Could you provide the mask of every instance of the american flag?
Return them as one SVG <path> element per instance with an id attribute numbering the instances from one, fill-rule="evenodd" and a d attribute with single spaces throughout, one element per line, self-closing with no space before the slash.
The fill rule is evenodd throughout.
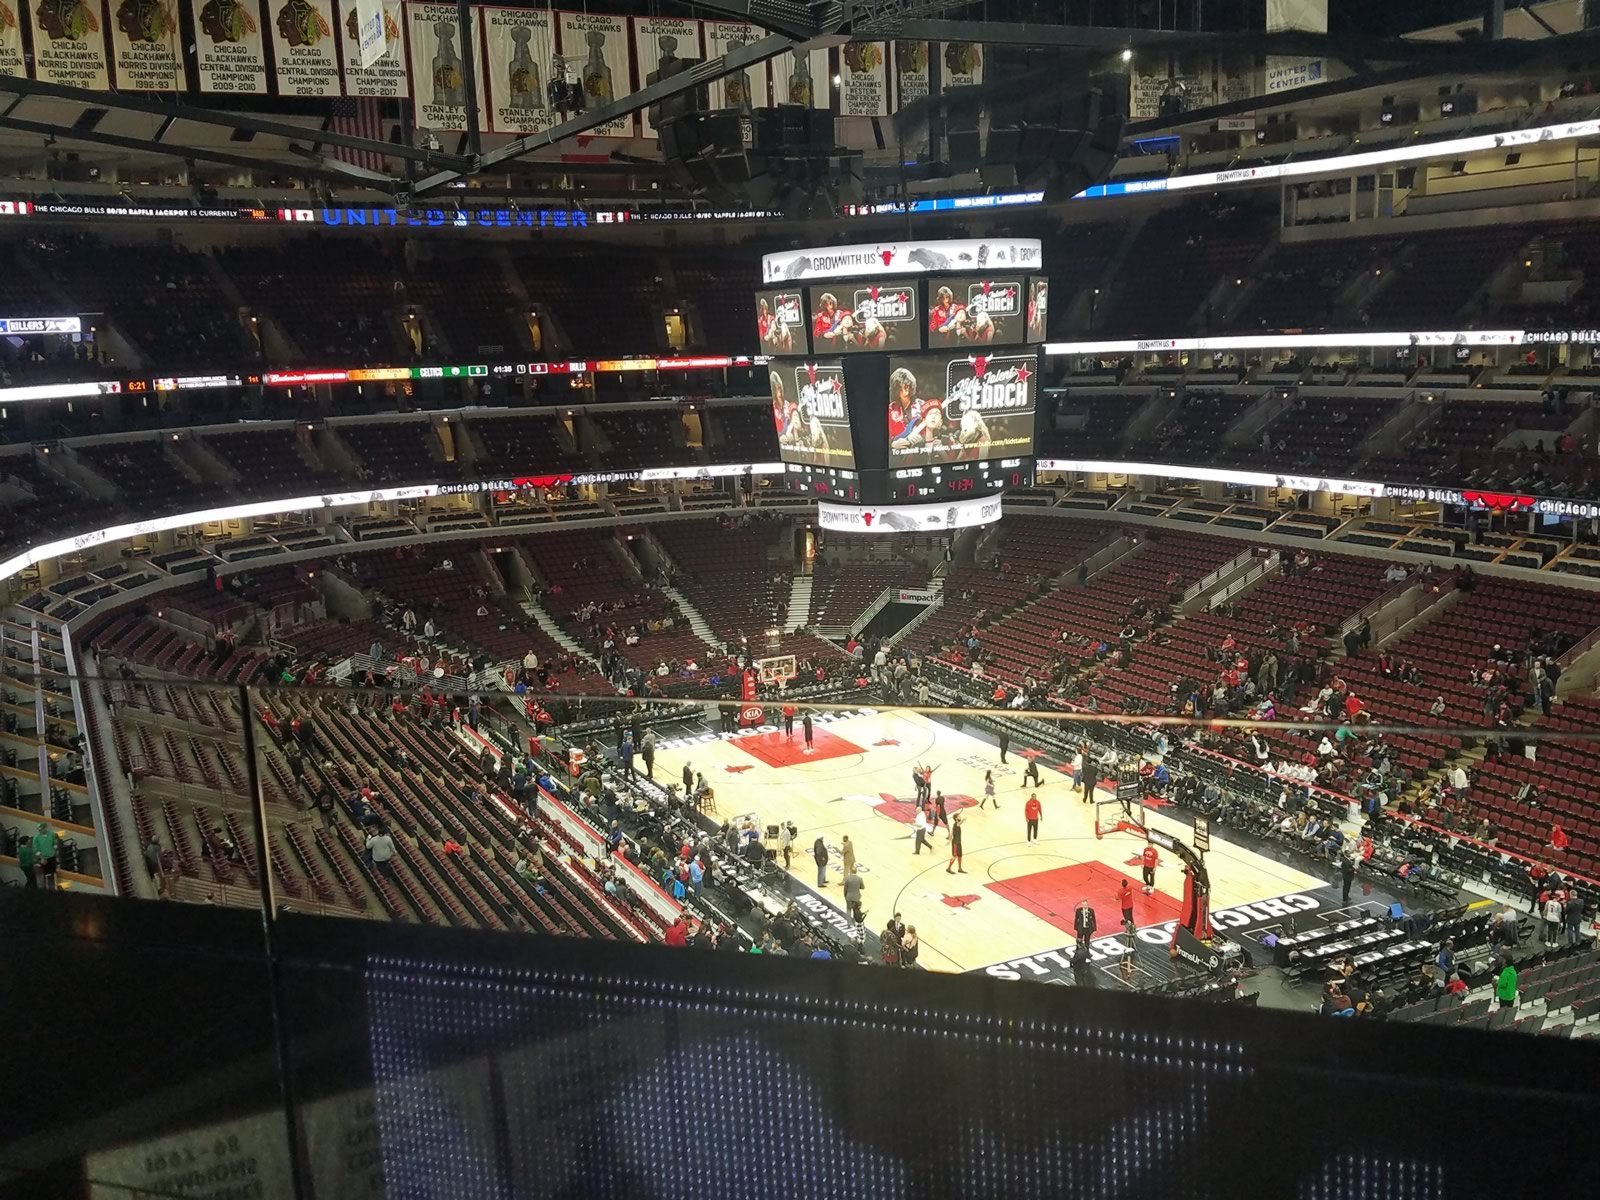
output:
<path id="1" fill-rule="evenodd" d="M 343 135 L 361 137 L 380 142 L 387 141 L 381 101 L 370 98 L 340 98 L 332 101 L 327 131 Z M 386 169 L 384 156 L 379 152 L 334 145 L 331 150 L 334 157 L 358 167 L 380 172 Z"/>

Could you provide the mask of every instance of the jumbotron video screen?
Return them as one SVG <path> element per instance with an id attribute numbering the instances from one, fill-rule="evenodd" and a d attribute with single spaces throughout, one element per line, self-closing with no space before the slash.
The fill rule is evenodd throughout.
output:
<path id="1" fill-rule="evenodd" d="M 891 357 L 887 408 L 889 468 L 906 468 L 1030 456 L 1034 453 L 1037 383 L 1037 356 L 1032 353 L 994 355 L 931 352 Z"/>
<path id="2" fill-rule="evenodd" d="M 838 361 L 818 360 L 776 360 L 769 364 L 769 378 L 774 426 L 777 434 L 781 461 L 816 467 L 854 470 L 856 463 L 844 369 Z"/>

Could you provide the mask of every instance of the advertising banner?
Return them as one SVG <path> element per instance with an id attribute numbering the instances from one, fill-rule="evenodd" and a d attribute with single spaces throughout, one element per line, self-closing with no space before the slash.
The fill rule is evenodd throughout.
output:
<path id="1" fill-rule="evenodd" d="M 18 18 L 21 0 L 0 0 L 0 75 L 26 77 L 27 71 L 22 39 L 21 24 Z"/>
<path id="2" fill-rule="evenodd" d="M 858 275 L 889 275 L 1000 269 L 1037 269 L 1041 264 L 1041 248 L 1038 239 L 1001 238 L 984 240 L 975 239 L 890 242 L 809 248 L 763 255 L 763 279 L 769 282 L 785 280 L 843 278 Z"/>
<path id="3" fill-rule="evenodd" d="M 598 108 L 631 93 L 630 66 L 627 29 L 623 18 L 604 14 L 560 12 L 559 37 L 561 54 L 566 58 L 579 60 L 578 79 L 583 89 L 586 109 Z M 600 125 L 589 131 L 594 136 L 630 137 L 634 131 L 634 118 L 630 115 Z"/>
<path id="4" fill-rule="evenodd" d="M 111 38 L 115 83 L 119 91 L 167 92 L 187 89 L 189 82 L 187 68 L 182 52 L 175 0 L 122 0 L 112 12 Z M 5 33 L 0 30 L 0 44 Z"/>
<path id="5" fill-rule="evenodd" d="M 1015 273 L 953 278 L 930 284 L 928 329 L 930 347 L 965 345 L 1022 345 L 1025 339 L 1026 275 Z"/>
<path id="6" fill-rule="evenodd" d="M 769 375 L 773 419 L 778 438 L 780 458 L 786 463 L 852 469 L 855 465 L 849 410 L 842 364 L 835 362 L 788 362 L 770 364 Z"/>
<path id="7" fill-rule="evenodd" d="M 888 44 L 882 41 L 848 42 L 840 47 L 840 116 L 879 117 L 888 116 L 890 109 L 888 79 Z"/>
<path id="8" fill-rule="evenodd" d="M 635 73 L 640 89 L 648 85 L 653 74 L 659 71 L 662 62 L 670 58 L 698 62 L 703 56 L 701 45 L 701 21 L 691 19 L 636 17 L 632 19 Z M 650 111 L 648 107 L 640 112 L 640 135 L 654 140 L 658 135 Z"/>
<path id="9" fill-rule="evenodd" d="M 982 84 L 984 76 L 983 47 L 979 42 L 952 42 L 941 43 L 944 87 L 949 88 Z"/>
<path id="10" fill-rule="evenodd" d="M 341 96 L 341 71 L 333 25 L 334 19 L 331 0 L 269 0 L 273 18 L 273 59 L 278 95 L 312 98 Z"/>
<path id="11" fill-rule="evenodd" d="M 339 0 L 338 10 L 343 24 L 343 51 L 342 60 L 345 94 L 350 97 L 380 99 L 406 98 L 410 95 L 402 23 L 403 15 L 400 0 L 383 0 L 381 7 L 382 50 L 368 65 L 363 65 L 364 49 L 361 38 L 360 5 L 349 0 Z"/>
<path id="12" fill-rule="evenodd" d="M 710 84 L 710 104 L 713 109 L 734 108 L 748 115 L 755 108 L 768 106 L 770 65 L 763 63 L 722 77 Z M 704 25 L 706 59 L 715 59 L 760 38 L 764 33 L 751 23 L 706 21 Z"/>
<path id="13" fill-rule="evenodd" d="M 802 292 L 798 289 L 761 291 L 756 293 L 757 331 L 761 352 L 770 355 L 805 353 L 811 350 Z"/>
<path id="14" fill-rule="evenodd" d="M 259 6 L 254 0 L 188 0 L 194 24 L 200 89 L 206 92 L 232 94 L 263 94 L 267 92 L 267 69 Z"/>
<path id="15" fill-rule="evenodd" d="M 35 75 L 38 80 L 73 87 L 104 90 L 110 86 L 104 36 L 105 13 L 103 0 L 38 0 L 29 10 L 32 23 Z"/>
<path id="16" fill-rule="evenodd" d="M 808 289 L 808 295 L 812 317 L 812 346 L 818 352 L 854 352 L 921 348 L 918 308 L 918 285 L 908 280 L 893 285 L 867 281 L 860 283 L 844 283 Z"/>
<path id="17" fill-rule="evenodd" d="M 823 500 L 818 502 L 819 524 L 823 530 L 851 533 L 930 533 L 945 532 L 989 524 L 999 520 L 1002 512 L 1002 497 L 993 496 L 923 505 L 847 506 Z"/>
<path id="18" fill-rule="evenodd" d="M 480 9 L 487 64 L 487 89 L 490 105 L 488 125 L 493 132 L 518 135 L 541 132 L 552 126 L 556 115 L 548 104 L 547 73 L 554 56 L 554 31 L 549 10 L 488 7 Z"/>
<path id="19" fill-rule="evenodd" d="M 945 464 L 1031 454 L 1033 450 L 1037 380 L 1035 355 L 951 355 L 944 352 L 891 358 L 888 402 L 889 466 L 896 468 Z"/>
<path id="20" fill-rule="evenodd" d="M 418 126 L 433 131 L 458 131 L 466 129 L 466 84 L 463 63 L 463 55 L 472 55 L 475 67 L 479 62 L 477 24 L 469 25 L 471 45 L 461 46 L 456 6 L 447 4 L 407 3 L 406 10 L 412 89 Z M 484 111 L 483 71 L 477 68 L 474 72 L 475 93 L 480 112 Z"/>
<path id="21" fill-rule="evenodd" d="M 893 42 L 893 57 L 896 85 L 896 108 L 902 108 L 927 96 L 930 88 L 929 58 L 931 43 L 924 41 L 902 41 Z"/>
<path id="22" fill-rule="evenodd" d="M 807 52 L 796 48 L 770 60 L 773 84 L 773 101 L 775 105 L 793 104 L 821 109 L 831 109 L 831 88 L 828 51 L 824 49 Z"/>

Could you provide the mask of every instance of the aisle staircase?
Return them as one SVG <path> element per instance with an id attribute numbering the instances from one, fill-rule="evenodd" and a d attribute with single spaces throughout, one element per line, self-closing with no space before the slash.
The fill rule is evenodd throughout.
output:
<path id="1" fill-rule="evenodd" d="M 592 666 L 599 673 L 599 664 L 595 656 L 568 634 L 542 606 L 534 599 L 526 597 L 519 604 L 520 608 L 554 641 L 569 653 Z"/>
<path id="2" fill-rule="evenodd" d="M 813 576 L 806 574 L 796 574 L 792 580 L 790 598 L 783 627 L 784 633 L 795 633 L 809 624 L 812 606 Z"/>
<path id="3" fill-rule="evenodd" d="M 692 632 L 708 646 L 720 652 L 723 648 L 723 643 L 703 616 L 686 595 L 674 586 L 666 586 L 663 590 L 687 621 Z"/>

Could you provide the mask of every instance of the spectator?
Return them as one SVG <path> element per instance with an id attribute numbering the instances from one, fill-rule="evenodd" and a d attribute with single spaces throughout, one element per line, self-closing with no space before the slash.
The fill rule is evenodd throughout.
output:
<path id="1" fill-rule="evenodd" d="M 681 913 L 666 930 L 663 939 L 665 946 L 684 948 L 688 945 L 688 927 L 686 919 Z"/>
<path id="2" fill-rule="evenodd" d="M 1495 994 L 1500 1008 L 1513 1007 L 1517 999 L 1518 977 L 1515 965 L 1508 960 L 1495 979 Z"/>
<path id="3" fill-rule="evenodd" d="M 40 822 L 32 839 L 34 856 L 36 860 L 41 885 L 44 890 L 54 891 L 56 887 L 57 853 L 57 836 L 47 823 Z"/>
<path id="4" fill-rule="evenodd" d="M 370 864 L 381 873 L 392 878 L 395 873 L 391 861 L 396 852 L 393 840 L 385 827 L 380 826 L 376 831 L 368 837 L 365 844 Z"/>

